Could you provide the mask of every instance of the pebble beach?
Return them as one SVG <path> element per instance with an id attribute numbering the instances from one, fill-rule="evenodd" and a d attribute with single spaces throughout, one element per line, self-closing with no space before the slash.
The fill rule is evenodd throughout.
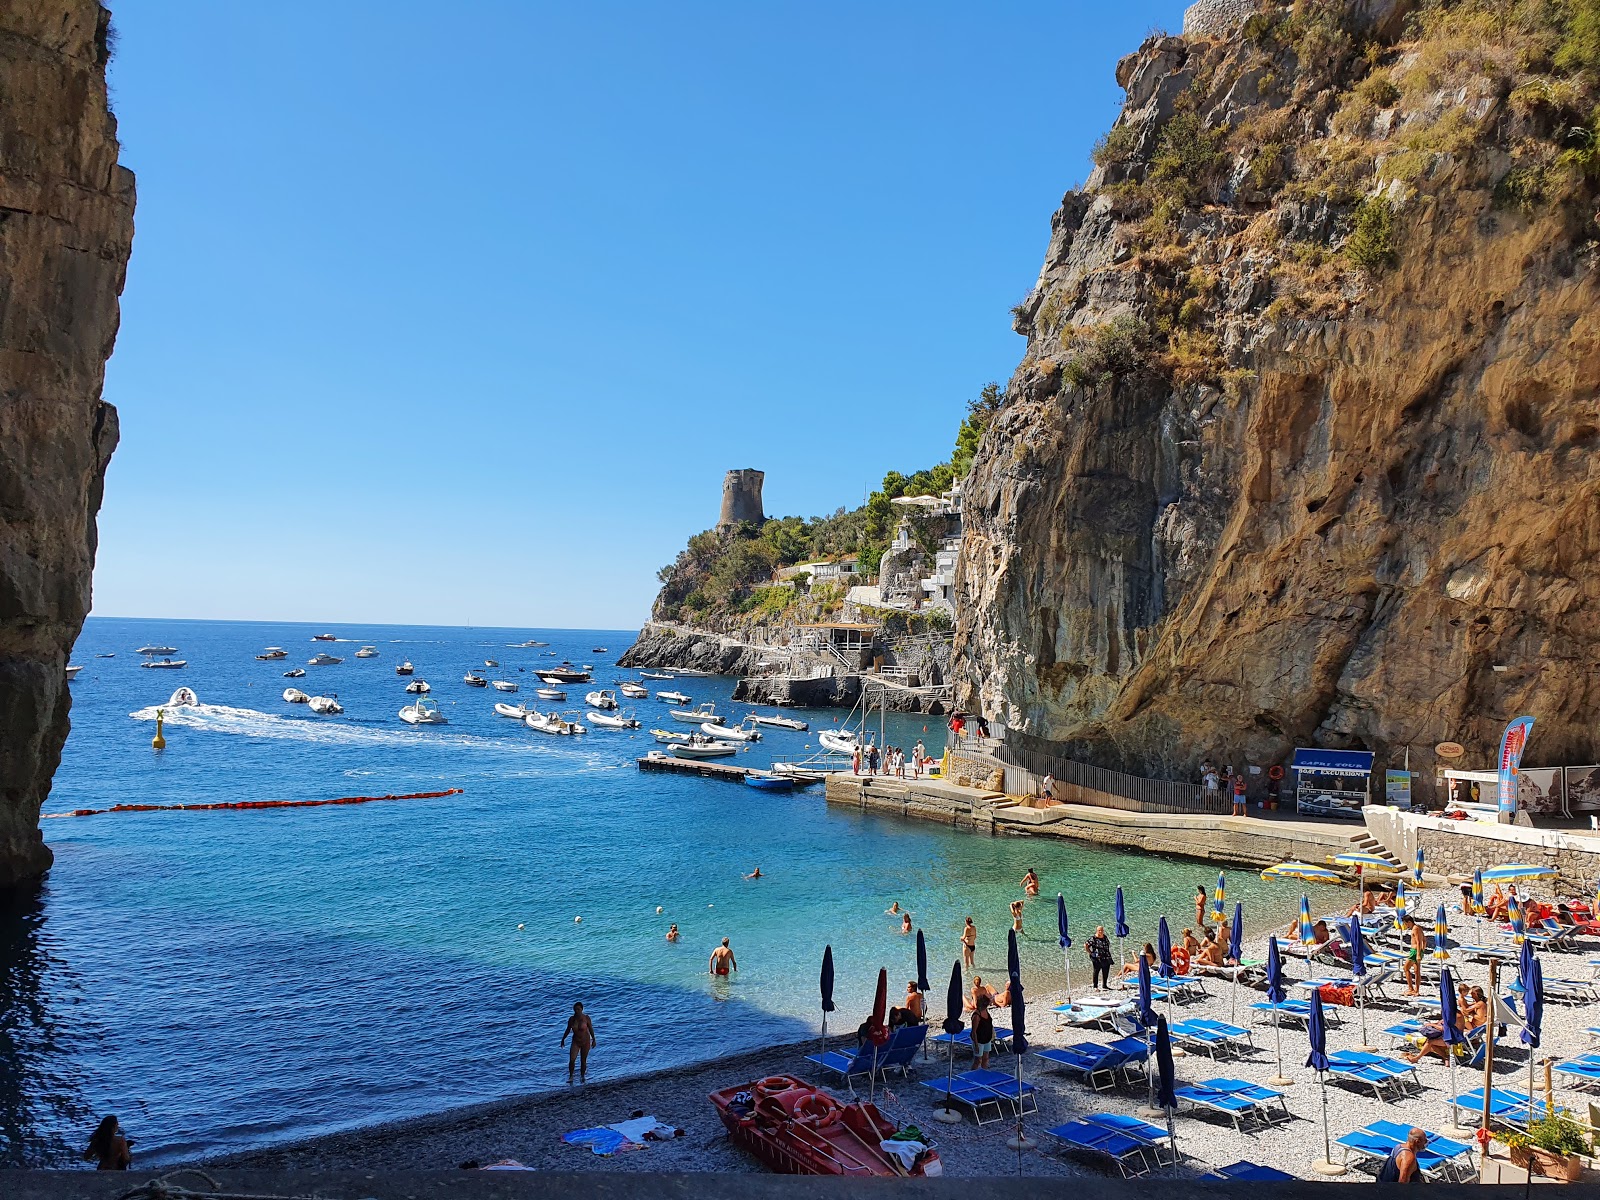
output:
<path id="1" fill-rule="evenodd" d="M 380 1166 L 397 1169 L 443 1169 L 510 1159 L 535 1169 L 619 1171 L 761 1171 L 760 1165 L 729 1142 L 706 1095 L 715 1089 L 778 1073 L 818 1082 L 817 1069 L 803 1057 L 817 1049 L 814 1040 L 633 1078 L 575 1087 L 211 1160 L 218 1167 L 335 1169 Z M 1309 1047 L 1304 1029 L 1283 1026 L 1281 1038 L 1289 1122 L 1240 1133 L 1226 1119 L 1181 1108 L 1174 1121 L 1182 1162 L 1152 1171 L 1151 1177 L 1189 1178 L 1241 1160 L 1274 1167 L 1301 1178 L 1322 1178 L 1312 1166 L 1324 1157 L 1322 1095 L 1326 1095 L 1328 1128 L 1333 1139 L 1376 1120 L 1400 1121 L 1449 1136 L 1450 1068 L 1434 1057 L 1417 1065 L 1422 1088 L 1383 1098 L 1330 1081 L 1323 1090 L 1305 1063 Z M 892 1119 L 917 1125 L 937 1141 L 946 1175 L 1102 1176 L 1116 1169 L 1101 1160 L 1065 1156 L 1045 1129 L 1094 1112 L 1136 1115 L 1146 1102 L 1145 1086 L 1126 1083 L 1099 1093 L 1029 1053 L 1023 1057 L 1023 1078 L 1036 1085 L 1038 1112 L 1024 1117 L 1025 1130 L 1037 1145 L 1020 1153 L 1005 1144 L 1016 1130 L 1013 1121 L 944 1125 L 930 1120 L 938 1099 L 922 1082 L 945 1077 L 945 1059 L 932 1048 L 907 1079 L 892 1076 L 876 1090 L 879 1105 Z M 1254 1048 L 1216 1063 L 1203 1053 L 1180 1053 L 1175 1061 L 1178 1087 L 1221 1076 L 1265 1084 L 1279 1072 L 1271 1024 L 1251 1024 L 1250 1004 L 1262 998 L 1259 992 L 1208 979 L 1204 998 L 1173 1006 L 1173 1019 L 1215 1018 L 1251 1028 Z M 623 1121 L 641 1111 L 683 1130 L 683 1136 L 606 1157 L 560 1142 L 568 1130 Z M 1117 1037 L 1102 1030 L 1060 1027 L 1052 1008 L 1068 999 L 1060 973 L 1053 979 L 1028 979 L 1027 1032 L 1032 1050 Z M 1565 1059 L 1589 1051 L 1590 1005 L 1546 1003 L 1541 1046 L 1536 1052 L 1535 1097 L 1542 1100 L 1544 1058 Z M 1381 1031 L 1414 1012 L 1397 977 L 1366 1009 L 1367 1045 L 1387 1053 L 1393 1041 Z M 1526 1091 L 1529 1054 L 1514 1025 L 1495 1044 L 1494 1086 Z M 1546 978 L 1589 980 L 1600 941 L 1580 938 L 1574 951 L 1540 953 Z M 1363 1031 L 1356 1009 L 1329 1006 L 1328 1051 L 1361 1048 Z M 1293 981 L 1341 974 L 1287 954 L 1284 961 L 1291 996 L 1305 996 Z M 1455 954 L 1448 963 L 1457 981 L 1488 986 L 1488 967 Z M 1555 1100 L 1586 1122 L 1588 1098 L 1556 1077 Z M 1436 905 L 1460 901 L 1454 888 L 1426 889 L 1416 910 L 1430 921 Z M 1451 910 L 1452 941 L 1478 942 L 1476 925 Z M 1246 959 L 1265 958 L 1267 930 L 1245 938 Z M 1087 964 L 1074 949 L 1074 995 L 1086 995 Z M 1457 1067 L 1460 1092 L 1483 1086 L 1483 1072 Z M 1511 941 L 1485 921 L 1481 945 Z M 1134 929 L 1127 945 L 1130 956 L 1154 932 Z M 939 989 L 928 997 L 935 1024 L 944 1011 Z M 1436 974 L 1429 973 L 1422 999 L 1437 998 Z M 1010 1073 L 1016 1060 L 1003 1054 L 990 1065 Z M 851 1014 L 840 1012 L 836 1024 L 853 1030 Z M 1515 971 L 1502 970 L 1502 995 Z M 1347 1181 L 1371 1178 L 1352 1167 Z M 996 1011 L 996 1025 L 1009 1025 L 1004 1009 Z"/>

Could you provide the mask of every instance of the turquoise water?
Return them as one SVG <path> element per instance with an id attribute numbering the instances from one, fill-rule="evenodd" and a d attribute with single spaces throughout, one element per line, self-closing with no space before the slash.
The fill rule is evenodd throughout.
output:
<path id="1" fill-rule="evenodd" d="M 586 1001 L 598 1030 L 594 1078 L 675 1065 L 815 1033 L 820 950 L 831 941 L 838 966 L 836 1029 L 864 1018 L 879 966 L 888 967 L 895 995 L 914 972 L 914 944 L 884 910 L 897 899 L 926 931 L 936 989 L 947 978 L 963 916 L 978 920 L 980 973 L 1003 974 L 1007 907 L 1027 866 L 1038 868 L 1048 897 L 1065 890 L 1076 937 L 1110 915 L 1112 888 L 1124 885 L 1135 939 L 1151 938 L 1161 912 L 1188 924 L 1194 885 L 1216 877 L 1202 866 L 1045 840 L 996 838 L 827 808 L 819 788 L 777 796 L 723 782 L 637 771 L 633 761 L 653 744 L 645 735 L 596 730 L 580 740 L 546 737 L 491 712 L 498 693 L 461 684 L 465 669 L 500 660 L 487 674 L 533 686 L 529 668 L 566 658 L 596 665 L 596 687 L 633 674 L 609 667 L 632 633 L 336 626 L 337 646 L 310 642 L 311 626 L 91 619 L 72 658 L 86 667 L 74 685 L 73 729 L 47 810 L 245 799 L 303 799 L 463 788 L 454 798 L 291 810 L 106 815 L 44 822 L 57 862 L 39 896 L 7 902 L 0 923 L 0 1164 L 58 1162 L 86 1139 L 96 1113 L 117 1112 L 145 1164 L 241 1148 L 565 1084 L 565 1053 L 556 1046 L 573 999 Z M 1036 987 L 1061 984 L 1052 904 L 1027 910 L 1024 973 Z M 451 724 L 414 730 L 396 719 L 405 697 L 393 666 L 411 658 Z M 1234 874 L 1229 896 L 1278 923 L 1298 904 L 1299 888 Z M 841 712 L 809 710 L 810 734 L 773 730 L 739 762 L 798 757 Z M 206 708 L 170 719 L 165 752 L 151 750 L 152 723 L 128 715 L 164 701 L 179 684 L 193 688 Z M 943 747 L 938 719 L 890 715 L 889 742 Z M 346 714 L 322 718 L 280 700 L 288 685 L 338 694 Z M 191 665 L 183 671 L 140 670 L 134 649 L 147 643 L 175 645 Z M 659 685 L 725 706 L 733 680 L 693 678 Z M 726 985 L 706 976 L 709 950 L 729 936 L 742 970 Z M 321 649 L 346 660 L 289 682 L 281 674 Z M 667 708 L 652 699 L 635 705 L 649 728 Z M 255 662 L 267 644 L 288 648 L 288 662 Z M 550 641 L 550 651 L 508 647 L 531 636 Z M 379 647 L 379 659 L 352 657 L 363 641 Z M 584 685 L 569 685 L 567 708 L 580 708 Z M 670 921 L 684 932 L 679 945 L 663 940 Z"/>

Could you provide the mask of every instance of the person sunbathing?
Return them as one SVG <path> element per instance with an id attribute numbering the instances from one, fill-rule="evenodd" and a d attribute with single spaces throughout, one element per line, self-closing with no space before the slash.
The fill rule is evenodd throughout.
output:
<path id="1" fill-rule="evenodd" d="M 984 984 L 981 976 L 975 975 L 967 998 L 964 1003 L 964 1010 L 968 1012 L 975 1012 L 980 1000 L 993 1003 L 996 995 L 991 988 Z"/>
<path id="2" fill-rule="evenodd" d="M 1155 974 L 1159 969 L 1159 958 L 1152 944 L 1146 942 L 1142 953 L 1149 966 L 1150 971 Z M 1138 974 L 1137 959 L 1133 964 L 1124 964 L 1121 974 L 1126 977 Z"/>
<path id="3" fill-rule="evenodd" d="M 1213 933 L 1208 931 L 1207 937 L 1196 953 L 1194 960 L 1198 965 L 1208 967 L 1222 967 L 1227 965 L 1223 947 Z"/>
<path id="4" fill-rule="evenodd" d="M 1201 943 L 1194 933 L 1192 928 L 1184 928 L 1182 936 L 1182 947 L 1192 959 L 1198 956 L 1201 951 Z"/>
<path id="5" fill-rule="evenodd" d="M 1358 903 L 1350 908 L 1346 913 L 1347 917 L 1359 914 L 1364 915 L 1370 915 L 1375 909 L 1377 905 L 1377 897 L 1375 892 L 1364 890 Z"/>
<path id="6" fill-rule="evenodd" d="M 1508 900 L 1500 885 L 1496 882 L 1485 904 L 1485 915 L 1489 920 L 1500 921 L 1508 919 Z"/>
<path id="7" fill-rule="evenodd" d="M 1444 1039 L 1444 1026 L 1436 1023 L 1424 1026 L 1421 1032 L 1422 1041 L 1415 1053 L 1402 1055 L 1410 1062 L 1417 1064 L 1423 1057 L 1436 1056 L 1447 1065 L 1450 1060 L 1450 1046 Z M 1467 985 L 1460 985 L 1456 1023 L 1457 1030 L 1464 1033 L 1483 1025 L 1483 1013 L 1473 1001 Z"/>

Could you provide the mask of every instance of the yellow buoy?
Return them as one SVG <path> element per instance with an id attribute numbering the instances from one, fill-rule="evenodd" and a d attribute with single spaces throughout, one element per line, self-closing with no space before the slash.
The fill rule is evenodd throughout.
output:
<path id="1" fill-rule="evenodd" d="M 156 731 L 152 741 L 153 748 L 160 751 L 166 747 L 166 741 L 163 734 L 163 730 L 164 710 L 158 709 L 156 717 Z"/>

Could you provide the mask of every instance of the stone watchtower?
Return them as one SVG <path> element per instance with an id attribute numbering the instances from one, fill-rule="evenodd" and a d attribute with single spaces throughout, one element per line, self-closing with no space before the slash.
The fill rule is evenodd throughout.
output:
<path id="1" fill-rule="evenodd" d="M 729 470 L 724 479 L 718 529 L 724 529 L 745 523 L 761 524 L 765 520 L 763 506 L 762 491 L 764 472 L 753 469 Z"/>

